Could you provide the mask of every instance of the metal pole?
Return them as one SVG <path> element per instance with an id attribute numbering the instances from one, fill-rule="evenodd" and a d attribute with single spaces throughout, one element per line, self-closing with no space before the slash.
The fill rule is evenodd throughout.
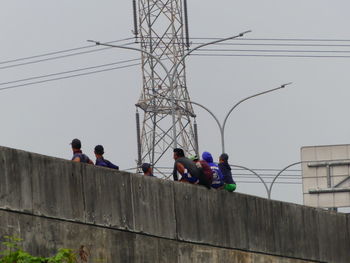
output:
<path id="1" fill-rule="evenodd" d="M 196 155 L 199 156 L 199 149 L 198 134 L 198 128 L 197 123 L 195 118 L 194 120 L 194 127 L 195 141 Z"/>
<path id="2" fill-rule="evenodd" d="M 220 127 L 221 142 L 221 145 L 222 153 L 225 153 L 225 143 L 224 139 L 225 141 L 224 136 L 224 128 L 222 127 Z"/>
<path id="3" fill-rule="evenodd" d="M 137 139 L 137 144 L 138 158 L 137 165 L 139 169 L 141 165 L 141 159 L 142 161 L 141 154 L 141 142 L 140 125 L 140 121 L 138 109 L 136 107 L 136 123 Z"/>
<path id="4" fill-rule="evenodd" d="M 272 188 L 274 184 L 277 179 L 284 171 L 293 166 L 299 164 L 306 162 L 307 161 L 299 161 L 301 162 L 296 162 L 289 165 L 284 168 L 278 172 L 278 173 L 274 178 L 270 185 L 269 190 L 269 199 L 271 199 L 271 196 Z"/>

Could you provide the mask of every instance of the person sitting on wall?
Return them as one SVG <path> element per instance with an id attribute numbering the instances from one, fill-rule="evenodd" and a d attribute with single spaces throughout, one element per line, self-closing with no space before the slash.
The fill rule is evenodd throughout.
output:
<path id="1" fill-rule="evenodd" d="M 199 184 L 205 186 L 209 189 L 211 188 L 212 181 L 213 177 L 213 172 L 208 164 L 205 160 L 200 160 L 198 156 L 197 155 L 193 155 L 188 158 L 191 160 L 195 163 L 200 172 Z"/>
<path id="2" fill-rule="evenodd" d="M 104 153 L 104 149 L 102 145 L 97 145 L 96 147 L 95 145 L 94 151 L 96 158 L 95 166 L 100 166 L 109 168 L 119 170 L 119 167 L 116 165 L 105 159 L 104 159 L 103 155 Z"/>
<path id="3" fill-rule="evenodd" d="M 233 179 L 230 165 L 228 164 L 228 160 L 229 156 L 226 153 L 222 153 L 219 158 L 219 162 L 218 166 L 223 175 L 224 187 L 224 189 L 230 192 L 232 192 L 236 190 L 236 184 L 234 180 Z"/>
<path id="4" fill-rule="evenodd" d="M 199 171 L 194 162 L 189 159 L 185 157 L 184 152 L 181 148 L 175 148 L 173 151 L 173 157 L 175 161 L 174 166 L 173 173 L 173 177 L 174 181 L 178 181 L 178 174 L 182 175 L 180 181 L 183 182 L 194 184 L 198 184 L 200 175 Z"/>
<path id="5" fill-rule="evenodd" d="M 153 174 L 153 170 L 151 164 L 147 163 L 143 163 L 141 166 L 141 168 L 145 176 L 154 176 Z"/>
<path id="6" fill-rule="evenodd" d="M 70 143 L 72 148 L 73 154 L 72 161 L 75 162 L 80 162 L 84 163 L 93 164 L 93 160 L 92 162 L 89 157 L 83 153 L 82 154 L 81 147 L 81 141 L 78 139 L 73 139 L 71 143 Z"/>
<path id="7" fill-rule="evenodd" d="M 216 189 L 222 188 L 224 184 L 223 180 L 223 176 L 217 164 L 213 162 L 213 159 L 212 154 L 206 151 L 202 153 L 202 159 L 206 161 L 209 165 L 213 172 L 213 178 L 211 186 Z"/>

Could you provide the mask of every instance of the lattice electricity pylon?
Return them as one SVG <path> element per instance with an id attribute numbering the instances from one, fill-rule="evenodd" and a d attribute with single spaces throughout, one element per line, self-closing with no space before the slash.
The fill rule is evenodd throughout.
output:
<path id="1" fill-rule="evenodd" d="M 156 167 L 162 164 L 168 164 L 172 157 L 172 150 L 174 145 L 173 122 L 173 109 L 175 112 L 176 137 L 177 147 L 184 149 L 185 153 L 190 154 L 195 154 L 197 149 L 196 128 L 194 125 L 195 120 L 195 116 L 191 103 L 176 101 L 176 99 L 188 101 L 190 100 L 186 84 L 185 62 L 180 60 L 188 46 L 188 37 L 187 22 L 186 0 L 138 0 L 134 0 L 134 18 L 135 26 L 134 33 L 136 37 L 141 45 L 141 49 L 146 51 L 151 54 L 142 53 L 142 66 L 143 88 L 140 98 L 136 105 L 137 107 L 142 109 L 144 113 L 142 129 L 138 130 L 139 148 L 138 165 L 144 162 L 148 162 L 152 164 Z M 170 86 L 169 76 L 159 62 L 160 60 L 172 75 L 173 81 L 173 91 Z M 180 64 L 175 72 L 172 72 L 176 64 Z M 184 38 L 185 33 L 187 37 Z"/>

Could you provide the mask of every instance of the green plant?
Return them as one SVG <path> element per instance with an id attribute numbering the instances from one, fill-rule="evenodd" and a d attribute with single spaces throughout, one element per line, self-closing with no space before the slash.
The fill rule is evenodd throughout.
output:
<path id="1" fill-rule="evenodd" d="M 81 262 L 87 262 L 87 256 L 83 257 L 83 258 L 79 255 L 75 253 L 70 249 L 60 249 L 55 256 L 49 257 L 39 257 L 33 256 L 27 252 L 24 251 L 19 244 L 22 240 L 22 239 L 15 237 L 8 236 L 4 236 L 5 241 L 1 244 L 7 248 L 0 252 L 0 263 L 78 263 L 78 257 Z"/>

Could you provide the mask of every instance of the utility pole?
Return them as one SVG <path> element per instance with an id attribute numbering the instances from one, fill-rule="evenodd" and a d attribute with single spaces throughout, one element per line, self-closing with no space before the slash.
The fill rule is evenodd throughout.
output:
<path id="1" fill-rule="evenodd" d="M 190 103 L 182 102 L 180 106 L 175 108 L 175 100 L 190 101 L 186 83 L 185 60 L 181 61 L 188 44 L 187 5 L 186 0 L 133 0 L 134 16 L 134 32 L 136 40 L 140 45 L 140 49 L 147 51 L 142 53 L 142 75 L 143 85 L 141 94 L 136 106 L 143 111 L 142 123 L 139 130 L 138 165 L 145 161 L 158 166 L 163 163 L 162 159 L 167 160 L 171 159 L 173 147 L 183 148 L 186 154 L 196 154 L 196 136 L 193 124 L 196 116 Z M 172 74 L 170 82 L 168 73 L 164 71 L 164 66 L 160 65 L 160 60 Z M 155 96 L 159 92 L 171 100 Z M 177 69 L 173 71 L 176 65 Z"/>

